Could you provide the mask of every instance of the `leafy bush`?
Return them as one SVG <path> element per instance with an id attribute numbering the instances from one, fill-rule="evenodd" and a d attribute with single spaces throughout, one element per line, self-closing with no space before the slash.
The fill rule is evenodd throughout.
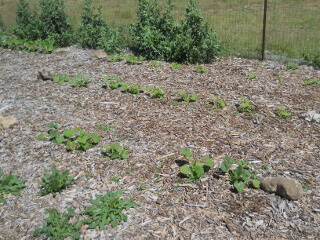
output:
<path id="1" fill-rule="evenodd" d="M 119 30 L 111 30 L 107 23 L 101 16 L 101 7 L 96 7 L 92 6 L 92 0 L 86 0 L 85 2 L 84 13 L 82 17 L 82 21 L 78 30 L 79 34 L 79 41 L 81 46 L 85 48 L 102 49 L 107 52 L 119 52 L 123 46 L 124 38 Z"/>
<path id="2" fill-rule="evenodd" d="M 69 171 L 67 170 L 61 173 L 57 170 L 55 166 L 52 166 L 51 173 L 51 175 L 49 174 L 47 169 L 45 169 L 45 173 L 46 173 L 43 177 L 41 182 L 40 183 L 42 189 L 39 193 L 42 195 L 46 195 L 47 194 L 52 193 L 55 198 L 57 192 L 61 192 L 64 189 L 71 185 L 74 179 L 74 177 L 69 177 Z"/>
<path id="3" fill-rule="evenodd" d="M 215 31 L 209 29 L 207 23 L 203 23 L 203 17 L 199 10 L 195 5 L 195 1 L 191 0 L 186 10 L 185 20 L 181 21 L 180 23 L 176 24 L 173 17 L 173 5 L 171 0 L 168 0 L 164 12 L 158 5 L 158 0 L 139 0 L 138 19 L 137 17 L 138 22 L 130 27 L 133 43 L 140 53 L 142 55 L 147 59 L 153 59 L 177 62 L 189 62 L 193 63 L 198 62 L 208 62 L 213 59 L 219 52 L 219 45 Z"/>
<path id="4" fill-rule="evenodd" d="M 131 208 L 136 208 L 134 207 L 139 206 L 133 202 L 133 199 L 129 199 L 123 200 L 119 198 L 122 194 L 122 190 L 117 190 L 119 191 L 113 192 L 108 191 L 105 195 L 96 195 L 96 200 L 92 200 L 90 201 L 92 205 L 82 212 L 80 213 L 89 217 L 82 222 L 90 225 L 87 227 L 90 229 L 96 228 L 98 225 L 100 230 L 104 230 L 105 225 L 109 224 L 113 227 L 117 226 L 121 221 L 127 221 L 127 216 L 122 212 L 123 208 L 127 210 Z"/>
<path id="5" fill-rule="evenodd" d="M 304 54 L 303 57 L 303 61 L 307 64 L 319 69 L 320 67 L 320 54 L 315 55 L 311 54 Z"/>
<path id="6" fill-rule="evenodd" d="M 56 209 L 47 209 L 46 208 L 45 213 L 50 215 L 49 216 L 46 221 L 45 223 L 44 221 L 42 228 L 36 228 L 34 234 L 36 236 L 42 236 L 42 235 L 53 240 L 62 240 L 68 237 L 72 239 L 80 239 L 80 234 L 78 230 L 82 224 L 77 222 L 73 224 L 68 221 L 74 216 L 74 209 L 70 208 L 69 208 L 67 213 L 60 214 Z"/>
<path id="7" fill-rule="evenodd" d="M 3 173 L 1 167 L 0 170 L 0 203 L 6 203 L 5 199 L 3 198 L 8 194 L 18 195 L 22 194 L 20 192 L 21 189 L 26 187 L 23 181 L 19 180 L 17 176 L 13 175 L 10 173 L 2 177 Z"/>
<path id="8" fill-rule="evenodd" d="M 230 182 L 238 192 L 241 192 L 247 185 L 252 186 L 255 188 L 260 188 L 260 181 L 257 179 L 256 174 L 257 174 L 253 166 L 249 162 L 245 160 L 234 162 L 234 160 L 229 157 L 225 157 L 225 162 L 224 160 L 221 164 L 221 170 L 225 173 L 227 173 L 230 179 Z M 238 168 L 234 169 L 231 169 L 232 165 L 233 165 L 236 164 Z"/>

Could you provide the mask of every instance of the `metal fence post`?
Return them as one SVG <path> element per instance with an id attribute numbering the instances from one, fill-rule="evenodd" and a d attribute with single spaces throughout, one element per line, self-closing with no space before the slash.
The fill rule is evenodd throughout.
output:
<path id="1" fill-rule="evenodd" d="M 266 27 L 267 11 L 267 0 L 264 0 L 264 9 L 263 24 L 263 29 L 262 44 L 262 61 L 264 60 L 265 56 L 265 43 Z"/>

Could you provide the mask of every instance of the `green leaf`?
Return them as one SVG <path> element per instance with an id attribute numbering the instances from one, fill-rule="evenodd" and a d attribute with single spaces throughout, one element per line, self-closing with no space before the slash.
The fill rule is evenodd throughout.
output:
<path id="1" fill-rule="evenodd" d="M 69 139 L 66 143 L 67 149 L 72 149 L 75 145 L 75 143 L 70 140 Z"/>
<path id="2" fill-rule="evenodd" d="M 48 124 L 49 127 L 57 129 L 58 127 L 59 126 L 54 123 L 51 122 L 49 123 Z"/>
<path id="3" fill-rule="evenodd" d="M 185 175 L 191 174 L 191 170 L 189 166 L 187 165 L 185 165 L 181 167 L 180 172 Z"/>
<path id="4" fill-rule="evenodd" d="M 68 129 L 63 131 L 63 135 L 68 138 L 72 138 L 75 137 L 75 133 L 77 132 L 77 129 Z"/>
<path id="5" fill-rule="evenodd" d="M 205 158 L 206 162 L 205 160 L 205 165 L 210 166 L 208 167 L 212 167 L 214 164 L 214 162 L 210 157 L 206 156 Z"/>
<path id="6" fill-rule="evenodd" d="M 45 137 L 44 133 L 42 133 L 38 135 L 37 139 L 41 141 L 45 139 Z"/>
<path id="7" fill-rule="evenodd" d="M 227 161 L 223 161 L 221 164 L 221 169 L 224 173 L 228 172 L 231 167 L 230 163 Z"/>
<path id="8" fill-rule="evenodd" d="M 233 184 L 236 190 L 239 192 L 243 191 L 243 190 L 245 187 L 245 183 L 243 182 L 235 181 Z"/>
<path id="9" fill-rule="evenodd" d="M 252 182 L 253 187 L 259 189 L 260 187 L 260 181 L 256 179 L 253 179 Z"/>
<path id="10" fill-rule="evenodd" d="M 182 153 L 185 157 L 189 158 L 193 156 L 193 153 L 190 151 L 184 148 L 182 148 Z"/>
<path id="11" fill-rule="evenodd" d="M 62 143 L 66 141 L 66 139 L 62 136 L 58 136 L 55 141 L 58 143 Z"/>

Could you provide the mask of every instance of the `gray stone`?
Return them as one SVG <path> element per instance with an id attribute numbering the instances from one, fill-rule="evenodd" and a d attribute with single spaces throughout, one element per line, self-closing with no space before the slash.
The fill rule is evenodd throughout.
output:
<path id="1" fill-rule="evenodd" d="M 0 116 L 0 128 L 6 129 L 11 127 L 18 123 L 17 119 L 13 117 L 6 117 Z"/>
<path id="2" fill-rule="evenodd" d="M 93 50 L 90 56 L 90 59 L 93 60 L 101 59 L 106 58 L 108 57 L 107 53 L 102 50 Z"/>
<path id="3" fill-rule="evenodd" d="M 58 48 L 54 50 L 53 50 L 51 54 L 53 55 L 60 56 L 67 55 L 69 52 L 65 49 L 67 48 Z"/>
<path id="4" fill-rule="evenodd" d="M 53 72 L 51 69 L 47 69 L 43 68 L 39 70 L 38 73 L 38 78 L 44 80 L 52 80 L 53 78 L 54 73 Z"/>
<path id="5" fill-rule="evenodd" d="M 315 112 L 316 111 L 309 111 L 309 112 L 301 114 L 301 118 L 305 119 L 306 120 L 311 122 L 315 122 L 320 123 L 320 114 Z"/>
<path id="6" fill-rule="evenodd" d="M 291 178 L 281 177 L 270 177 L 263 179 L 261 182 L 261 189 L 262 189 L 267 192 L 271 193 L 275 193 L 281 196 L 290 200 L 297 200 L 303 196 L 303 190 L 301 184 L 296 180 Z"/>

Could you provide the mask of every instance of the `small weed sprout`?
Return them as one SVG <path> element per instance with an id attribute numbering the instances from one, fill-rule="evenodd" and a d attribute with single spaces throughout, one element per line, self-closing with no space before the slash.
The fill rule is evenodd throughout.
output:
<path id="1" fill-rule="evenodd" d="M 299 68 L 299 64 L 295 62 L 289 61 L 287 61 L 286 65 L 286 69 L 289 70 L 295 70 Z"/>
<path id="2" fill-rule="evenodd" d="M 226 107 L 226 104 L 223 99 L 219 99 L 216 97 L 212 97 L 211 100 L 211 102 L 210 102 L 214 108 L 218 109 L 222 109 Z"/>
<path id="3" fill-rule="evenodd" d="M 201 65 L 197 64 L 196 66 L 198 74 L 199 73 L 206 73 L 207 71 L 206 72 L 206 67 L 203 65 Z"/>
<path id="4" fill-rule="evenodd" d="M 112 55 L 108 57 L 109 60 L 113 62 L 120 62 L 122 60 L 121 56 Z"/>
<path id="5" fill-rule="evenodd" d="M 70 84 L 71 82 L 74 86 L 79 87 L 88 87 L 89 85 L 89 77 L 84 77 L 83 75 L 79 74 L 77 74 L 76 77 L 72 78 L 71 77 Z"/>
<path id="6" fill-rule="evenodd" d="M 320 84 L 320 81 L 317 79 L 305 79 L 304 82 L 305 82 L 305 86 L 307 86 L 315 84 Z"/>
<path id="7" fill-rule="evenodd" d="M 138 63 L 138 58 L 134 56 L 131 55 L 127 57 L 126 60 L 127 63 L 130 64 L 134 65 Z"/>
<path id="8" fill-rule="evenodd" d="M 126 84 L 122 84 L 122 88 L 123 92 L 131 94 L 138 94 L 144 91 L 144 88 L 143 88 L 136 84 L 132 83 L 128 83 Z"/>
<path id="9" fill-rule="evenodd" d="M 197 98 L 195 94 L 188 94 L 183 90 L 182 90 L 178 92 L 179 99 L 177 100 L 181 102 L 182 101 L 184 101 L 188 103 L 191 102 L 196 102 L 197 100 Z"/>
<path id="10" fill-rule="evenodd" d="M 257 173 L 254 168 L 254 166 L 247 161 L 243 160 L 235 162 L 234 160 L 229 157 L 225 157 L 225 162 L 224 160 L 221 164 L 221 169 L 223 172 L 228 174 L 230 180 L 230 184 L 232 184 L 236 190 L 237 192 L 241 192 L 247 186 L 252 186 L 255 188 L 260 188 L 260 181 L 256 178 Z M 231 169 L 231 166 L 235 164 L 237 164 L 237 168 L 235 169 Z"/>
<path id="11" fill-rule="evenodd" d="M 151 66 L 156 68 L 157 67 L 161 67 L 161 63 L 157 61 L 152 61 L 148 64 Z"/>
<path id="12" fill-rule="evenodd" d="M 149 94 L 150 97 L 153 98 L 162 98 L 166 92 L 166 90 L 164 89 L 153 87 L 151 86 L 147 88 L 150 92 L 151 91 Z"/>
<path id="13" fill-rule="evenodd" d="M 181 64 L 173 62 L 174 63 L 171 63 L 170 67 L 172 68 L 170 69 L 177 71 L 175 70 L 180 70 L 182 66 Z"/>
<path id="14" fill-rule="evenodd" d="M 70 80 L 69 75 L 67 74 L 63 75 L 53 75 L 53 77 L 52 81 L 58 83 L 58 84 L 62 84 L 66 82 L 69 82 Z"/>
<path id="15" fill-rule="evenodd" d="M 44 236 L 47 238 L 58 240 L 62 240 L 68 237 L 72 238 L 73 239 L 80 239 L 80 233 L 78 232 L 82 222 L 70 223 L 70 219 L 74 217 L 75 213 L 73 208 L 69 208 L 67 213 L 60 214 L 56 209 L 46 209 L 44 213 L 49 215 L 47 219 L 43 224 L 42 228 L 36 228 L 34 234 L 36 236 Z"/>
<path id="16" fill-rule="evenodd" d="M 61 173 L 57 170 L 55 166 L 52 166 L 51 173 L 52 174 L 48 174 L 48 170 L 47 169 L 43 170 L 45 171 L 45 175 L 43 177 L 41 182 L 40 183 L 42 190 L 39 192 L 42 196 L 47 194 L 52 193 L 55 198 L 57 192 L 60 192 L 70 186 L 74 180 L 74 176 L 69 176 L 69 172 L 70 171 L 66 170 Z"/>
<path id="17" fill-rule="evenodd" d="M 257 77 L 257 74 L 255 73 L 249 73 L 248 76 L 249 79 L 253 79 Z"/>
<path id="18" fill-rule="evenodd" d="M 214 162 L 210 157 L 206 156 L 205 159 L 205 164 L 197 160 L 195 160 L 190 164 L 186 164 L 181 167 L 180 172 L 182 174 L 186 176 L 188 176 L 188 181 L 193 182 L 199 182 L 204 173 L 208 172 L 210 169 L 214 164 Z M 190 151 L 184 148 L 182 150 L 183 155 L 187 158 L 190 159 L 192 156 L 193 158 L 193 153 Z"/>
<path id="19" fill-rule="evenodd" d="M 121 210 L 126 210 L 137 207 L 138 205 L 134 203 L 132 198 L 124 200 L 120 199 L 120 197 L 123 193 L 122 190 L 117 190 L 119 191 L 113 192 L 108 191 L 105 195 L 96 195 L 96 200 L 92 200 L 90 201 L 92 205 L 79 214 L 88 216 L 87 218 L 81 222 L 88 224 L 88 229 L 93 229 L 97 227 L 101 230 L 104 230 L 105 225 L 111 224 L 112 227 L 116 227 L 121 221 L 127 221 L 127 216 Z"/>
<path id="20" fill-rule="evenodd" d="M 243 112 L 250 113 L 256 109 L 256 108 L 252 103 L 251 101 L 244 97 L 241 97 L 241 104 L 237 107 L 239 112 Z"/>
<path id="21" fill-rule="evenodd" d="M 106 150 L 105 157 L 107 160 L 114 159 L 121 159 L 119 160 L 127 159 L 129 158 L 130 150 L 124 147 L 119 144 L 115 143 L 111 143 L 113 144 L 103 146 Z"/>
<path id="22" fill-rule="evenodd" d="M 287 112 L 284 106 L 282 106 L 277 109 L 277 114 L 278 118 L 282 119 L 286 119 L 291 117 L 293 114 Z"/>
<path id="23" fill-rule="evenodd" d="M 24 181 L 19 180 L 17 176 L 13 175 L 10 173 L 4 176 L 3 175 L 2 169 L 0 167 L 0 203 L 6 203 L 6 201 L 4 198 L 7 194 L 20 195 L 21 195 L 20 190 L 26 187 L 26 185 L 24 185 Z"/>
<path id="24" fill-rule="evenodd" d="M 108 88 L 112 90 L 119 88 L 121 88 L 124 83 L 120 81 L 120 77 L 116 76 L 113 77 L 114 81 L 111 81 L 108 76 L 107 76 L 103 78 L 103 81 L 108 85 L 106 86 L 110 86 Z"/>

